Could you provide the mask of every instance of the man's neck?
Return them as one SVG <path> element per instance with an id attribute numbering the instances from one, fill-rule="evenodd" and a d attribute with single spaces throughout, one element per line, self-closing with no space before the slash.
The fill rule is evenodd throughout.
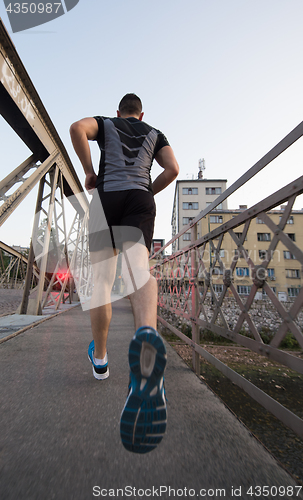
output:
<path id="1" fill-rule="evenodd" d="M 124 115 L 120 117 L 124 119 L 130 118 L 134 118 L 138 120 L 139 120 L 139 117 L 134 115 Z"/>

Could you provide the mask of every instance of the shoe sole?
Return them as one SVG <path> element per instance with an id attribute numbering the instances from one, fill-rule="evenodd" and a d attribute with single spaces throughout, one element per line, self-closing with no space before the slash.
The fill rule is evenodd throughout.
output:
<path id="1" fill-rule="evenodd" d="M 167 411 L 163 383 L 163 376 L 167 359 L 165 346 L 161 338 L 154 329 L 146 327 L 138 330 L 135 336 L 130 343 L 129 350 L 129 361 L 131 376 L 131 381 L 130 390 L 123 410 L 121 415 L 120 428 L 121 439 L 124 446 L 127 450 L 136 453 L 146 453 L 152 451 L 161 441 L 166 430 L 167 418 Z"/>

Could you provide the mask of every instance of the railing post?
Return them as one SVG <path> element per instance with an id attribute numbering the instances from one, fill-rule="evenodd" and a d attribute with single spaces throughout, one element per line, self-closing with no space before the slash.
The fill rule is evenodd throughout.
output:
<path id="1" fill-rule="evenodd" d="M 197 265 L 196 248 L 192 248 L 191 251 L 191 301 L 192 302 L 191 309 L 191 315 L 192 319 L 191 323 L 192 327 L 192 341 L 197 344 L 200 344 L 199 337 L 199 327 L 196 322 L 199 304 L 199 297 L 198 295 L 199 291 L 197 285 Z M 192 357 L 193 369 L 198 376 L 200 373 L 200 362 L 199 355 L 192 346 Z M 191 227 L 191 243 L 197 240 L 197 224 Z"/>

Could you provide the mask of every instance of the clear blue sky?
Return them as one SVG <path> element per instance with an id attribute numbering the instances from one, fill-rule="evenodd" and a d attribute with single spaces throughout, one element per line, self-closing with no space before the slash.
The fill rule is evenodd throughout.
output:
<path id="1" fill-rule="evenodd" d="M 302 34 L 303 0 L 156 0 L 149 2 L 138 0 L 81 0 L 75 8 L 57 20 L 27 31 L 13 34 L 2 1 L 0 8 L 0 15 L 33 82 L 69 154 L 81 181 L 84 177 L 81 166 L 73 151 L 69 136 L 69 127 L 72 122 L 85 116 L 101 115 L 114 116 L 119 100 L 126 92 L 135 92 L 142 98 L 146 121 L 164 132 L 174 150 L 180 165 L 180 180 L 197 175 L 199 158 L 206 158 L 205 178 L 226 178 L 229 186 L 289 132 L 302 121 L 303 99 Z M 287 153 L 277 160 L 246 187 L 233 196 L 229 202 L 229 208 L 237 208 L 239 204 L 252 205 L 302 174 L 303 153 L 301 140 Z M 9 244 L 29 244 L 30 222 L 34 208 L 35 193 L 1 229 L 0 239 Z M 0 174 L 1 179 L 28 156 L 28 151 L 0 116 L 1 151 Z M 156 196 L 158 214 L 156 224 L 155 237 L 168 239 L 172 236 L 170 224 L 174 189 L 174 185 Z M 92 150 L 96 170 L 100 153 L 94 143 Z M 151 176 L 156 176 L 161 170 L 155 165 Z M 296 208 L 303 208 L 303 199 L 297 202 Z"/>

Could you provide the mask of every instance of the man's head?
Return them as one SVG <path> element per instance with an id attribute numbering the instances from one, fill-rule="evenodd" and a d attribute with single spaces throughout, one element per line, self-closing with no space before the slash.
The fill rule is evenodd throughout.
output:
<path id="1" fill-rule="evenodd" d="M 143 116 L 142 107 L 142 103 L 140 99 L 136 94 L 130 93 L 131 94 L 126 94 L 121 100 L 119 104 L 119 108 L 117 112 L 117 116 L 122 118 L 126 118 L 132 116 L 137 118 L 142 121 Z"/>

